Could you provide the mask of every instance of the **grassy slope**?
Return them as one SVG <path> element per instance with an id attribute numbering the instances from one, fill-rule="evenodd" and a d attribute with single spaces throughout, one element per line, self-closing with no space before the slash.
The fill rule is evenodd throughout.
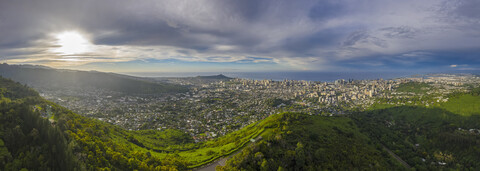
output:
<path id="1" fill-rule="evenodd" d="M 185 138 L 185 135 L 181 133 L 175 135 L 171 135 L 172 130 L 162 131 L 150 130 L 152 131 L 127 131 L 112 125 L 108 125 L 102 122 L 85 118 L 91 123 L 89 127 L 106 127 L 110 130 L 107 136 L 100 137 L 104 139 L 106 138 L 115 146 L 126 146 L 133 151 L 143 153 L 148 153 L 157 158 L 164 158 L 169 156 L 173 156 L 186 162 L 186 166 L 189 168 L 197 167 L 208 163 L 220 157 L 228 155 L 234 152 L 240 148 L 252 138 L 254 138 L 263 131 L 262 123 L 250 125 L 244 128 L 217 139 L 197 144 L 191 143 L 182 143 L 177 141 L 178 137 Z M 132 142 L 129 136 L 134 137 L 141 145 Z"/>
<path id="2" fill-rule="evenodd" d="M 476 96 L 469 94 L 464 94 L 450 98 L 447 102 L 435 103 L 435 104 L 428 107 L 426 108 L 439 108 L 444 109 L 455 114 L 456 114 L 464 116 L 469 116 L 477 114 L 480 114 L 480 96 Z M 397 105 L 382 103 L 376 103 L 372 105 L 369 109 L 374 110 L 381 109 L 385 109 L 390 108 L 398 106 Z M 408 105 L 403 105 L 406 106 L 416 106 L 412 104 L 406 104 Z"/>
<path id="3" fill-rule="evenodd" d="M 439 105 L 439 107 L 449 111 L 453 113 L 459 114 L 463 116 L 470 116 L 474 114 L 480 114 L 480 96 L 474 96 L 469 94 L 465 94 L 455 98 L 449 99 L 449 101 Z"/>
<path id="4" fill-rule="evenodd" d="M 132 131 L 134 137 L 144 144 L 147 148 L 135 147 L 135 149 L 139 151 L 149 152 L 153 155 L 161 158 L 172 154 L 183 159 L 189 163 L 187 167 L 191 168 L 198 167 L 208 163 L 220 157 L 229 155 L 237 150 L 247 143 L 251 139 L 259 135 L 263 130 L 263 125 L 266 121 L 252 124 L 241 129 L 214 140 L 212 140 L 197 144 L 190 143 L 182 144 L 171 144 L 159 146 L 156 146 L 154 142 L 159 142 L 152 136 L 147 136 L 153 134 L 142 134 L 138 131 Z M 129 143 L 123 136 L 116 136 L 115 139 L 120 143 Z M 165 132 L 159 131 L 149 131 L 160 137 L 165 136 Z M 155 150 L 149 150 L 151 149 L 157 149 Z"/>
<path id="5" fill-rule="evenodd" d="M 452 94 L 447 102 L 442 102 L 431 105 L 426 108 L 441 108 L 453 113 L 458 114 L 464 116 L 470 116 L 476 114 L 480 114 L 480 96 L 474 93 L 478 91 L 477 89 L 470 90 L 473 92 L 467 93 L 459 93 L 457 92 Z M 420 83 L 413 82 L 409 83 L 405 83 L 400 85 L 397 89 L 397 91 L 402 92 L 407 92 L 424 93 L 428 90 L 430 90 L 433 88 L 431 86 L 425 83 Z M 385 109 L 395 107 L 399 105 L 381 103 L 383 102 L 378 102 L 369 107 L 370 110 Z M 403 106 L 418 106 L 414 104 L 407 104 Z"/>

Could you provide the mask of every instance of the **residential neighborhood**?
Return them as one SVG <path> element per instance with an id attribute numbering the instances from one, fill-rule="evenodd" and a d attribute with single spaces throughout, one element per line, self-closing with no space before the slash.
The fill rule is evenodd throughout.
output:
<path id="1" fill-rule="evenodd" d="M 329 116 L 346 113 L 350 110 L 363 110 L 383 99 L 389 99 L 385 104 L 398 105 L 409 104 L 427 106 L 448 101 L 444 95 L 451 92 L 464 90 L 466 85 L 479 82 L 479 77 L 472 75 L 458 75 L 440 74 L 417 77 L 413 77 L 385 80 L 337 80 L 333 82 L 304 81 L 300 80 L 256 80 L 236 78 L 215 81 L 201 82 L 190 82 L 186 79 L 170 79 L 169 81 L 178 84 L 189 85 L 189 91 L 184 93 L 170 94 L 151 96 L 143 96 L 127 95 L 99 89 L 92 91 L 73 90 L 67 91 L 39 90 L 42 96 L 80 114 L 123 127 L 130 130 L 153 129 L 179 129 L 189 133 L 198 141 L 214 138 L 239 129 L 281 111 L 303 112 L 312 115 L 325 115 Z M 429 86 L 424 88 L 422 93 L 417 93 L 397 91 L 400 85 L 407 83 L 424 83 Z"/>

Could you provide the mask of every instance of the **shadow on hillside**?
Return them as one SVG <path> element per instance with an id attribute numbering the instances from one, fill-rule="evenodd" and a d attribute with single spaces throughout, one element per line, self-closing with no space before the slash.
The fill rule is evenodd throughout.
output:
<path id="1" fill-rule="evenodd" d="M 404 159 L 410 165 L 416 168 L 431 169 L 436 170 L 443 167 L 454 168 L 462 170 L 466 168 L 480 168 L 480 149 L 477 148 L 480 146 L 480 115 L 464 116 L 450 112 L 444 109 L 438 108 L 429 108 L 414 106 L 399 106 L 388 108 L 371 110 L 357 113 L 351 115 L 362 132 L 368 136 L 378 144 L 382 144 L 386 146 L 397 155 Z"/>

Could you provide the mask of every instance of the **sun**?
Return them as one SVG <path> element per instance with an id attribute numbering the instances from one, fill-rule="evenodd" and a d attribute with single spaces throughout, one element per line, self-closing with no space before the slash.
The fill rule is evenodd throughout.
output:
<path id="1" fill-rule="evenodd" d="M 91 44 L 84 36 L 79 33 L 75 31 L 69 31 L 67 32 L 63 32 L 55 35 L 56 41 L 56 45 L 60 46 L 52 50 L 55 52 L 67 55 L 79 54 L 89 52 L 91 49 Z"/>

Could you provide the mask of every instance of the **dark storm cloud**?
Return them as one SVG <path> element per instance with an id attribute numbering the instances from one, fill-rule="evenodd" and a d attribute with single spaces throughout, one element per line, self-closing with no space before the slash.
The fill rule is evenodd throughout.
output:
<path id="1" fill-rule="evenodd" d="M 384 35 L 385 37 L 392 38 L 414 38 L 416 35 L 418 31 L 415 29 L 410 27 L 404 26 L 400 26 L 402 27 L 390 27 L 382 28 L 379 30 L 385 32 Z"/>
<path id="2" fill-rule="evenodd" d="M 272 35 L 277 32 L 281 32 L 286 27 L 295 27 L 289 23 L 299 20 L 301 16 L 296 16 L 298 10 L 303 10 L 303 7 L 308 7 L 308 3 L 294 3 L 286 1 L 204 1 L 197 4 L 181 5 L 178 9 L 172 10 L 170 2 L 164 4 L 160 3 L 161 9 L 152 9 L 148 7 L 134 7 L 122 12 L 131 13 L 133 15 L 123 15 L 122 18 L 113 16 L 107 24 L 103 24 L 101 28 L 91 28 L 94 32 L 98 34 L 95 39 L 95 43 L 110 45 L 165 45 L 193 49 L 201 51 L 211 48 L 216 44 L 238 46 L 239 50 L 261 51 L 266 49 L 257 48 L 258 45 L 268 41 L 269 37 L 277 36 L 281 38 L 285 35 Z M 151 10 L 151 16 L 146 12 L 135 13 L 130 10 L 146 10 L 141 8 Z M 92 25 L 88 20 L 83 25 Z M 294 10 L 288 8 L 297 6 L 298 8 Z M 114 32 L 109 34 L 102 34 L 102 32 Z M 270 44 L 273 48 L 276 44 Z"/>
<path id="3" fill-rule="evenodd" d="M 75 30 L 87 36 L 92 43 L 119 53 L 128 50 L 127 57 L 123 61 L 138 58 L 157 58 L 161 59 L 178 58 L 182 60 L 205 61 L 249 62 L 267 60 L 299 68 L 322 68 L 316 66 L 329 66 L 342 67 L 342 62 L 360 62 L 356 59 L 364 59 L 374 66 L 382 64 L 393 65 L 386 58 L 399 61 L 398 56 L 412 52 L 421 52 L 436 51 L 446 48 L 456 52 L 464 50 L 474 56 L 478 53 L 466 50 L 480 48 L 480 30 L 480 3 L 475 0 L 462 0 L 448 1 L 426 0 L 421 1 L 413 0 L 400 1 L 388 0 L 370 0 L 366 1 L 352 0 L 301 0 L 297 1 L 283 0 L 232 0 L 166 1 L 148 0 L 142 1 L 120 0 L 84 0 L 80 1 L 64 0 L 13 0 L 0 2 L 0 55 L 15 58 L 27 57 L 36 53 L 48 53 L 47 48 L 55 38 L 51 35 L 64 31 Z M 412 63 L 421 63 L 417 59 L 404 57 L 403 60 Z M 107 51 L 97 57 L 108 56 Z M 473 60 L 471 58 L 459 56 L 459 58 Z M 121 58 L 122 54 L 116 54 L 116 58 Z M 260 59 L 253 59 L 248 56 L 255 56 Z M 437 60 L 434 56 L 428 60 Z"/>
<path id="4" fill-rule="evenodd" d="M 106 35 L 98 34 L 94 39 L 94 43 L 98 44 L 115 45 L 123 45 L 127 44 L 140 45 L 182 45 L 187 46 L 195 42 L 188 42 L 184 36 L 181 30 L 179 30 L 170 26 L 165 22 L 161 21 L 157 21 L 153 23 L 145 24 L 149 21 L 129 20 L 127 19 L 123 21 L 121 19 L 111 26 L 114 26 L 107 29 L 113 31 L 113 33 Z"/>
<path id="5" fill-rule="evenodd" d="M 368 39 L 369 36 L 367 32 L 365 31 L 356 31 L 358 32 L 351 33 L 348 37 L 343 43 L 344 46 L 351 46 L 355 44 L 360 41 L 364 41 L 364 40 Z"/>
<path id="6" fill-rule="evenodd" d="M 347 39 L 343 42 L 343 46 L 347 46 L 346 47 L 355 45 L 356 44 L 360 44 L 362 43 L 375 45 L 376 46 L 385 48 L 389 46 L 388 45 L 386 41 L 377 37 L 370 35 L 368 32 L 364 31 L 358 31 L 349 35 Z"/>
<path id="7" fill-rule="evenodd" d="M 260 15 L 262 6 L 256 5 L 252 2 L 240 1 L 236 1 L 232 4 L 222 1 L 218 4 L 212 5 L 213 1 L 207 1 L 203 4 L 198 2 L 198 5 L 185 3 L 176 9 L 176 4 L 172 4 L 174 1 L 164 1 L 160 2 L 152 1 L 146 4 L 134 4 L 130 1 L 111 1 L 107 4 L 105 1 L 95 2 L 88 10 L 90 14 L 83 14 L 79 18 L 77 22 L 80 28 L 85 29 L 92 34 L 94 43 L 106 45 L 134 45 L 138 46 L 153 45 L 162 45 L 201 50 L 207 49 L 214 44 L 225 44 L 254 45 L 259 42 L 255 37 L 239 31 L 248 25 L 241 25 L 237 28 L 225 28 L 235 20 L 240 20 L 247 22 L 254 19 Z M 202 6 L 210 6 L 212 11 L 202 8 Z M 111 4 L 124 4 L 111 7 Z M 258 9 L 249 9 L 254 6 Z"/>
<path id="8" fill-rule="evenodd" d="M 295 56 L 311 56 L 313 55 L 311 51 L 312 49 L 321 48 L 331 48 L 332 46 L 336 46 L 337 42 L 341 39 L 342 35 L 341 33 L 334 30 L 318 32 L 317 33 L 310 35 L 299 37 L 292 38 L 288 38 L 283 41 L 283 45 L 277 50 L 282 50 L 282 49 L 287 51 L 294 52 L 298 55 Z"/>
<path id="9" fill-rule="evenodd" d="M 218 2 L 222 5 L 219 5 L 220 8 L 225 7 L 229 8 L 228 12 L 229 11 L 233 11 L 231 12 L 236 13 L 242 18 L 248 21 L 253 21 L 253 22 L 257 20 L 265 14 L 265 10 L 271 7 L 272 7 L 275 2 L 270 0 L 261 1 L 255 0 L 244 0 L 240 1 L 230 0 L 227 0 Z"/>

